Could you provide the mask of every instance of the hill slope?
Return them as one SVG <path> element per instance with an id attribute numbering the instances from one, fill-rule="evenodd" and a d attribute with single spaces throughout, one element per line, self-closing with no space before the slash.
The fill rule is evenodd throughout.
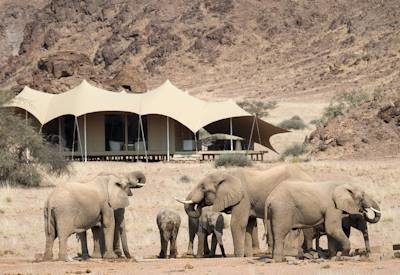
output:
<path id="1" fill-rule="evenodd" d="M 400 2 L 395 0 L 387 1 L 327 1 L 321 0 L 311 1 L 299 0 L 295 1 L 221 0 L 192 1 L 176 0 L 151 1 L 137 0 L 128 1 L 112 0 L 35 0 L 27 7 L 24 1 L 7 1 L 0 5 L 0 13 L 8 15 L 0 23 L 0 49 L 5 49 L 1 57 L 0 86 L 19 90 L 24 84 L 43 90 L 59 92 L 77 84 L 83 76 L 106 87 L 124 86 L 131 89 L 142 90 L 159 84 L 168 78 L 180 86 L 204 98 L 210 94 L 221 97 L 241 96 L 262 98 L 271 97 L 310 96 L 322 98 L 339 90 L 346 90 L 354 88 L 373 89 L 378 86 L 385 88 L 395 86 L 394 80 L 399 77 L 400 41 L 399 28 Z M 129 82 L 134 77 L 134 82 L 122 86 L 120 82 Z"/>

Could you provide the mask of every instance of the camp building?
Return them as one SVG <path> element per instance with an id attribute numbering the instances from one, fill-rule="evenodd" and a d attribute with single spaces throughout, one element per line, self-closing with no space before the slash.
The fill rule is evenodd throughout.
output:
<path id="1" fill-rule="evenodd" d="M 59 145 L 66 157 L 84 160 L 136 160 L 140 159 L 153 160 L 168 160 L 176 154 L 184 155 L 191 154 L 214 156 L 222 151 L 241 151 L 253 154 L 265 153 L 254 151 L 254 142 L 258 143 L 269 149 L 274 150 L 269 140 L 272 135 L 287 131 L 274 126 L 259 118 L 253 116 L 241 108 L 232 100 L 218 102 L 204 101 L 192 96 L 176 87 L 168 80 L 156 89 L 140 94 L 108 91 L 94 86 L 83 80 L 81 84 L 70 90 L 60 94 L 49 94 L 26 87 L 7 105 L 13 107 L 41 131 L 48 140 Z"/>

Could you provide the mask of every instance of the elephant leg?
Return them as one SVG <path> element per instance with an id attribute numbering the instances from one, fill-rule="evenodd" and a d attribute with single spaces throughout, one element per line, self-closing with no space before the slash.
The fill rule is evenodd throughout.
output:
<path id="1" fill-rule="evenodd" d="M 95 226 L 91 228 L 93 236 L 93 247 L 92 258 L 102 258 L 102 254 L 104 254 L 104 236 L 102 231 L 100 227 L 99 226 Z"/>
<path id="2" fill-rule="evenodd" d="M 267 233 L 269 234 L 271 233 L 273 241 L 273 251 L 272 255 L 274 260 L 278 262 L 283 261 L 284 253 L 284 240 L 287 235 L 291 230 L 293 222 L 289 216 L 292 213 L 287 211 L 290 209 L 284 209 L 283 211 L 279 211 L 280 209 L 275 210 L 270 207 L 266 211 L 271 230 Z"/>
<path id="3" fill-rule="evenodd" d="M 123 221 L 123 223 L 121 225 L 121 238 L 122 246 L 124 254 L 127 259 L 130 259 L 131 257 L 129 250 L 127 241 L 127 237 L 125 225 L 125 221 Z"/>
<path id="4" fill-rule="evenodd" d="M 342 254 L 346 256 L 349 255 L 350 249 L 350 242 L 348 238 L 345 234 L 342 229 L 342 222 L 341 211 L 336 209 L 334 210 L 328 211 L 325 216 L 325 228 L 327 235 L 331 236 L 332 237 L 339 242 L 342 247 Z"/>
<path id="5" fill-rule="evenodd" d="M 314 233 L 315 229 L 313 228 L 305 228 L 307 229 L 303 229 L 304 241 L 302 247 L 305 252 L 308 252 L 312 250 L 312 245 Z"/>
<path id="6" fill-rule="evenodd" d="M 209 254 L 210 257 L 214 257 L 216 253 L 217 239 L 215 233 L 212 234 L 211 246 L 211 250 Z"/>
<path id="7" fill-rule="evenodd" d="M 52 260 L 53 258 L 53 250 L 54 242 L 56 238 L 54 227 L 48 232 L 47 231 L 48 230 L 46 225 L 45 233 L 46 232 L 46 239 L 45 252 L 43 258 L 44 261 Z"/>
<path id="8" fill-rule="evenodd" d="M 115 226 L 114 212 L 112 208 L 105 206 L 102 210 L 102 226 L 104 230 L 105 245 L 105 249 L 104 258 L 109 259 L 114 259 L 117 257 L 114 252 L 113 249 L 114 234 Z"/>
<path id="9" fill-rule="evenodd" d="M 64 234 L 60 234 L 59 237 L 59 255 L 58 257 L 59 261 L 70 261 L 70 259 L 67 254 L 67 247 L 68 235 Z"/>
<path id="10" fill-rule="evenodd" d="M 208 255 L 210 254 L 210 250 L 208 240 L 208 236 L 206 233 L 204 240 L 204 255 Z"/>
<path id="11" fill-rule="evenodd" d="M 194 218 L 188 217 L 188 223 L 189 227 L 188 231 L 189 235 L 189 242 L 187 252 L 186 254 L 189 255 L 193 255 L 193 244 L 197 229 L 198 229 L 198 226 L 196 220 L 198 221 L 198 219 L 195 220 Z"/>
<path id="12" fill-rule="evenodd" d="M 170 241 L 170 258 L 176 258 L 177 256 L 176 238 L 177 237 L 173 236 Z"/>
<path id="13" fill-rule="evenodd" d="M 336 256 L 338 251 L 339 245 L 338 241 L 334 239 L 334 238 L 329 235 L 327 235 L 328 245 L 328 257 L 330 258 Z"/>
<path id="14" fill-rule="evenodd" d="M 198 246 L 197 253 L 196 257 L 203 257 L 205 255 L 204 251 L 207 240 L 205 232 L 201 231 L 199 231 L 197 235 L 198 237 Z M 207 245 L 208 247 L 208 242 Z"/>
<path id="15" fill-rule="evenodd" d="M 233 207 L 232 211 L 231 220 L 231 230 L 234 248 L 234 255 L 237 257 L 243 257 L 245 254 L 245 238 L 247 223 L 249 219 L 249 205 L 242 202 L 237 205 L 238 206 Z"/>
<path id="16" fill-rule="evenodd" d="M 245 249 L 244 253 L 245 257 L 252 257 L 253 255 L 252 246 L 253 248 L 253 234 L 255 226 L 257 222 L 256 218 L 252 217 L 250 217 L 247 224 L 245 236 Z M 257 228 L 256 230 L 256 231 L 258 235 Z"/>
<path id="17" fill-rule="evenodd" d="M 84 232 L 78 233 L 77 234 L 78 239 L 80 240 L 81 246 L 81 250 L 82 256 L 81 254 L 82 259 L 87 259 L 89 258 L 89 254 L 87 244 L 87 235 L 85 230 Z"/>
<path id="18" fill-rule="evenodd" d="M 164 235 L 161 229 L 160 231 L 160 237 L 161 249 L 159 254 L 159 258 L 167 258 L 167 250 L 168 242 L 164 237 Z"/>
<path id="19" fill-rule="evenodd" d="M 258 232 L 258 224 L 256 219 L 251 235 L 252 239 L 252 248 L 253 254 L 259 254 L 260 252 L 260 248 Z"/>
<path id="20" fill-rule="evenodd" d="M 356 224 L 355 224 L 352 226 L 362 232 L 365 244 L 366 252 L 369 253 L 370 253 L 370 248 L 369 239 L 368 228 L 366 220 L 362 217 L 363 218 L 358 219 Z"/>
<path id="21" fill-rule="evenodd" d="M 114 250 L 118 257 L 122 257 L 122 252 L 120 248 L 120 239 L 121 237 L 122 246 L 124 254 L 126 258 L 131 258 L 128 247 L 127 240 L 125 222 L 124 216 L 125 210 L 124 208 L 119 208 L 121 209 L 114 210 L 115 225 L 114 240 L 113 246 Z"/>
<path id="22" fill-rule="evenodd" d="M 264 219 L 264 226 L 266 229 L 266 233 L 265 233 L 267 241 L 268 246 L 267 251 L 267 253 L 272 255 L 273 244 L 272 231 L 271 224 L 266 214 L 266 217 Z M 267 213 L 267 209 L 266 212 L 264 213 Z"/>

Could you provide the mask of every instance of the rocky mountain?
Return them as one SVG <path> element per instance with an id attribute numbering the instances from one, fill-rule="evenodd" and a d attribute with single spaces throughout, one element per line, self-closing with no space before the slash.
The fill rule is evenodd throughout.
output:
<path id="1" fill-rule="evenodd" d="M 303 96 L 322 98 L 340 90 L 386 88 L 398 87 L 400 50 L 399 20 L 400 16 L 400 1 L 358 0 L 353 1 L 297 0 L 268 1 L 264 0 L 145 0 L 31 0 L 28 5 L 22 0 L 3 0 L 0 6 L 0 50 L 0 86 L 18 91 L 24 85 L 50 92 L 60 92 L 75 85 L 85 78 L 107 88 L 140 91 L 156 86 L 168 78 L 181 87 L 206 98 L 210 92 L 215 97 L 254 97 L 261 98 Z"/>

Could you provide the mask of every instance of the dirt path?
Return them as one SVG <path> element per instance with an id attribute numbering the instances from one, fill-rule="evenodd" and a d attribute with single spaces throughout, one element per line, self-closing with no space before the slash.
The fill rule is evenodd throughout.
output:
<path id="1" fill-rule="evenodd" d="M 325 261 L 320 263 L 300 262 L 299 264 L 277 263 L 266 263 L 256 258 L 247 259 L 247 258 L 217 258 L 213 259 L 200 259 L 142 260 L 138 262 L 117 261 L 113 262 L 97 260 L 92 260 L 85 262 L 56 262 L 36 263 L 27 261 L 23 259 L 0 259 L 0 274 L 85 274 L 89 273 L 94 274 L 200 274 L 229 274 L 233 275 L 237 274 L 241 275 L 246 274 L 264 274 L 267 272 L 271 274 L 398 274 L 400 267 L 400 261 L 396 260 L 353 262 Z"/>

